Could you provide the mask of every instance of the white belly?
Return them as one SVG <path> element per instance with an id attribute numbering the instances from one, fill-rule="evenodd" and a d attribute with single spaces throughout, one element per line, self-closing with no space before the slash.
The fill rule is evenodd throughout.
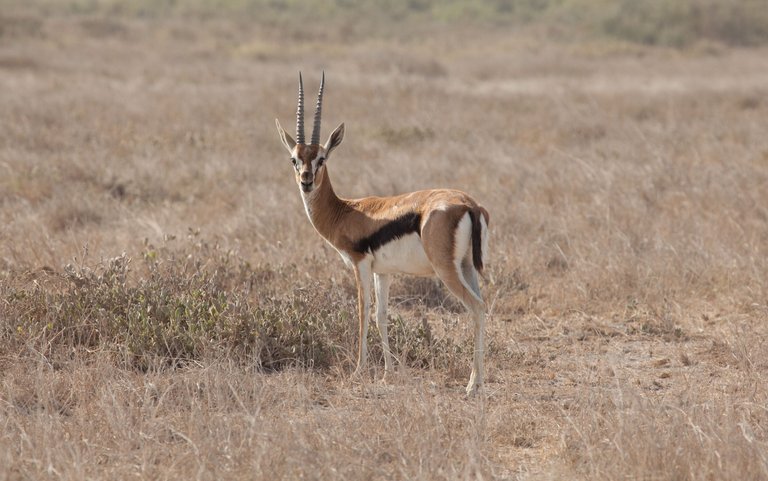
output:
<path id="1" fill-rule="evenodd" d="M 429 276 L 434 275 L 434 271 L 424 251 L 420 238 L 416 233 L 412 233 L 392 241 L 386 244 L 373 253 L 373 260 L 372 269 L 374 273 L 385 274 L 407 274 L 421 276 Z"/>

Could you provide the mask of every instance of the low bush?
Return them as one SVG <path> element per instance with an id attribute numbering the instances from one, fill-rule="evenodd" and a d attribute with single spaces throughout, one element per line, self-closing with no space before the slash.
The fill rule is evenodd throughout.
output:
<path id="1" fill-rule="evenodd" d="M 342 288 L 320 288 L 309 281 L 300 281 L 298 272 L 290 267 L 252 266 L 237 255 L 214 245 L 199 243 L 193 248 L 146 247 L 137 265 L 125 254 L 93 266 L 67 264 L 61 272 L 43 271 L 28 283 L 10 282 L 1 287 L 2 301 L 0 320 L 3 350 L 17 352 L 30 346 L 47 355 L 65 355 L 75 350 L 109 350 L 116 353 L 115 360 L 141 370 L 171 367 L 198 360 L 225 356 L 256 364 L 265 370 L 277 370 L 290 366 L 324 369 L 355 358 L 357 322 L 356 301 Z M 446 354 L 462 352 L 447 340 L 434 340 L 426 324 L 409 324 L 396 317 L 391 332 L 392 350 L 409 364 L 423 367 L 452 362 Z M 373 361 L 382 361 L 377 333 L 374 326 L 369 334 Z"/>

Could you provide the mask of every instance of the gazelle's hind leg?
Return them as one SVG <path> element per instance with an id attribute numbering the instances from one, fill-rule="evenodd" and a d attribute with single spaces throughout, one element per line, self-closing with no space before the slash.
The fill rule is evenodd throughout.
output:
<path id="1" fill-rule="evenodd" d="M 473 394 L 483 385 L 484 361 L 485 314 L 485 307 L 482 302 L 475 303 L 469 308 L 473 319 L 474 327 L 474 337 L 475 343 L 472 372 L 466 389 L 469 396 Z M 462 275 L 476 295 L 481 298 L 478 280 L 478 273 L 472 264 L 471 253 L 462 260 Z"/>
<path id="2" fill-rule="evenodd" d="M 461 269 L 463 277 L 469 285 L 470 289 L 475 293 L 477 297 L 482 299 L 482 295 L 480 291 L 479 283 L 478 279 L 479 275 L 473 264 L 471 253 L 468 253 L 461 262 Z"/>
<path id="3" fill-rule="evenodd" d="M 473 395 L 483 385 L 483 360 L 484 356 L 485 306 L 480 293 L 476 270 L 472 262 L 471 237 L 471 223 L 469 215 L 464 213 L 456 223 L 450 221 L 450 214 L 445 212 L 445 217 L 433 215 L 423 228 L 422 235 L 425 246 L 425 252 L 432 263 L 436 274 L 444 283 L 450 292 L 459 299 L 469 312 L 473 320 L 475 340 L 472 371 L 467 387 L 467 395 Z M 452 238 L 453 242 L 443 242 Z M 432 243 L 435 238 L 441 239 Z"/>
<path id="4" fill-rule="evenodd" d="M 445 270 L 439 269 L 436 274 L 442 280 L 450 292 L 460 300 L 469 312 L 473 322 L 474 332 L 474 346 L 472 370 L 466 389 L 468 395 L 474 395 L 483 383 L 484 356 L 485 306 L 480 298 L 467 284 L 471 286 L 473 282 L 468 279 L 464 280 L 464 274 L 461 269 Z M 474 284 L 477 284 L 476 273 L 471 267 L 474 276 Z"/>

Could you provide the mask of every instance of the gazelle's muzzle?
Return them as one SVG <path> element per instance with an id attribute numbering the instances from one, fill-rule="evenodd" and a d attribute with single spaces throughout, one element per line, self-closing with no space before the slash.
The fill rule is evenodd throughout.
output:
<path id="1" fill-rule="evenodd" d="M 303 191 L 308 193 L 312 190 L 314 181 L 314 176 L 311 171 L 305 171 L 300 174 L 300 180 L 301 188 Z"/>

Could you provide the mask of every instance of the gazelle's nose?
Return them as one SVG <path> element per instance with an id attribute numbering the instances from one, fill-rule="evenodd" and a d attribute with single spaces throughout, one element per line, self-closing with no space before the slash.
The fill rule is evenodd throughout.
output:
<path id="1" fill-rule="evenodd" d="M 303 172 L 302 172 L 300 177 L 301 179 L 302 184 L 311 184 L 313 181 L 313 176 L 311 172 L 305 171 Z"/>

